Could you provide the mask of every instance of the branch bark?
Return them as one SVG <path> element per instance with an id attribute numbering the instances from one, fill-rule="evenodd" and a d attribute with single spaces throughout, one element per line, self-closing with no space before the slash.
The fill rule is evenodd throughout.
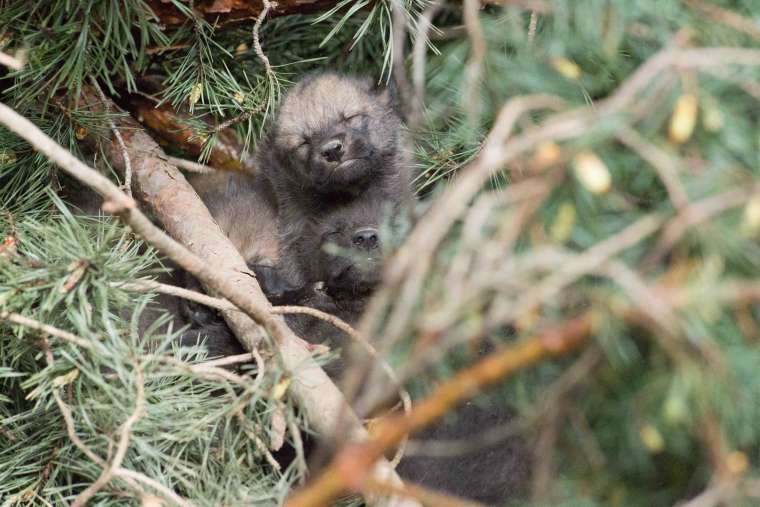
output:
<path id="1" fill-rule="evenodd" d="M 204 143 L 203 134 L 193 128 L 182 113 L 177 113 L 167 104 L 159 106 L 140 96 L 133 94 L 126 97 L 125 106 L 153 133 L 157 135 L 161 144 L 168 145 L 181 150 L 189 156 L 198 157 L 201 153 Z M 220 129 L 217 134 L 216 142 L 210 151 L 208 159 L 208 164 L 216 169 L 228 171 L 242 171 L 251 173 L 255 172 L 254 158 L 250 155 L 241 159 L 243 149 L 232 131 L 228 129 Z"/>
<path id="2" fill-rule="evenodd" d="M 255 20 L 265 7 L 261 0 L 196 0 L 194 7 L 195 12 L 211 23 L 221 25 Z M 279 16 L 291 14 L 304 14 L 316 12 L 332 7 L 336 4 L 338 0 L 279 0 L 273 3 L 269 16 Z M 164 0 L 148 0 L 147 3 L 163 25 L 179 25 L 187 22 L 187 17 L 171 3 Z"/>

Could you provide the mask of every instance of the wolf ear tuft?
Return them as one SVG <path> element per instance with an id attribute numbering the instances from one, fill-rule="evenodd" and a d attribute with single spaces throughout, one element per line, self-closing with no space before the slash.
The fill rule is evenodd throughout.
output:
<path id="1" fill-rule="evenodd" d="M 387 84 L 380 83 L 375 86 L 375 92 L 383 104 L 390 108 L 399 115 L 403 116 L 401 109 L 401 101 L 399 88 L 394 78 L 388 80 Z"/>

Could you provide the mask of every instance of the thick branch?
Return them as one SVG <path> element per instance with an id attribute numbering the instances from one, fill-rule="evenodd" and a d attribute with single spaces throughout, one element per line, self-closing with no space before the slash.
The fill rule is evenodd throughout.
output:
<path id="1" fill-rule="evenodd" d="M 162 144 L 171 146 L 184 152 L 189 156 L 198 157 L 201 153 L 204 142 L 203 134 L 192 127 L 185 116 L 174 111 L 169 105 L 165 104 L 157 107 L 148 100 L 137 95 L 129 95 L 125 101 L 125 106 L 147 127 L 158 136 Z M 243 171 L 251 173 L 255 172 L 253 157 L 249 156 L 241 159 L 241 154 L 243 150 L 234 133 L 228 129 L 220 129 L 217 135 L 216 140 L 209 154 L 208 164 L 216 169 L 231 171 Z"/>
<path id="2" fill-rule="evenodd" d="M 256 19 L 263 9 L 263 2 L 259 0 L 197 0 L 194 4 L 194 9 L 196 13 L 202 16 L 211 23 L 221 25 L 238 22 L 251 21 Z M 317 12 L 334 6 L 338 0 L 279 0 L 273 3 L 269 16 L 278 16 L 292 14 L 303 14 Z M 172 4 L 163 0 L 148 0 L 148 4 L 163 25 L 178 25 L 187 21 L 187 17 Z"/>

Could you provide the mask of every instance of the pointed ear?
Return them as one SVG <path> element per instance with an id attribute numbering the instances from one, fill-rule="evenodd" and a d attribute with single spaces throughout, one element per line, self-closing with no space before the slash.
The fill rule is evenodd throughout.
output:
<path id="1" fill-rule="evenodd" d="M 385 85 L 381 83 L 376 85 L 375 90 L 378 97 L 385 105 L 393 110 L 400 115 L 401 113 L 401 108 L 399 88 L 394 78 L 391 77 Z"/>

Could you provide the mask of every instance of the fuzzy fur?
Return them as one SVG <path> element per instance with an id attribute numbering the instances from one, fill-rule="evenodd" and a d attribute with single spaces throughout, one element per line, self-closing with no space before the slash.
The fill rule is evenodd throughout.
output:
<path id="1" fill-rule="evenodd" d="M 375 87 L 370 80 L 330 73 L 309 75 L 298 83 L 285 97 L 279 111 L 266 136 L 260 143 L 257 158 L 260 169 L 272 186 L 277 200 L 281 254 L 291 259 L 297 259 L 300 263 L 290 265 L 283 274 L 296 285 L 314 281 L 316 273 L 311 258 L 316 234 L 322 226 L 320 219 L 359 200 L 376 210 L 384 203 L 391 203 L 394 213 L 412 202 L 411 179 L 411 160 L 393 98 L 388 89 Z M 329 139 L 340 139 L 346 151 L 341 162 L 331 162 L 320 155 L 320 148 Z"/>

